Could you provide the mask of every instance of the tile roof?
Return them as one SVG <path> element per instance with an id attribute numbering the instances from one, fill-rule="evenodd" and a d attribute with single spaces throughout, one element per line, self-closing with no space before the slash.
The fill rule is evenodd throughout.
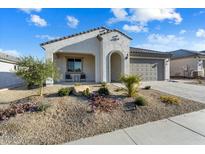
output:
<path id="1" fill-rule="evenodd" d="M 18 62 L 19 58 L 14 56 L 10 55 L 0 52 L 0 62 L 1 60 L 10 62 L 14 63 Z"/>
<path id="2" fill-rule="evenodd" d="M 194 51 L 192 50 L 181 49 L 173 51 L 169 52 L 172 54 L 172 59 L 185 58 L 185 57 L 200 56 L 205 56 L 205 52 L 201 51 L 203 52 Z"/>
<path id="3" fill-rule="evenodd" d="M 87 30 L 87 31 L 80 32 L 75 34 L 70 35 L 59 38 L 45 42 L 40 44 L 40 46 L 44 46 L 44 45 L 52 43 L 66 39 L 74 37 L 80 35 L 95 31 L 101 29 L 103 29 L 109 31 L 109 29 L 103 26 L 102 26 L 100 27 L 99 27 Z"/>
<path id="4" fill-rule="evenodd" d="M 105 32 L 98 35 L 99 36 L 105 35 L 112 32 L 118 32 L 126 37 L 131 40 L 133 39 L 127 35 L 119 30 L 115 29 L 112 30 L 109 30 Z"/>
<path id="5" fill-rule="evenodd" d="M 133 56 L 146 56 L 153 57 L 151 56 L 158 57 L 171 57 L 171 54 L 169 52 L 165 52 L 153 50 L 148 49 L 138 48 L 130 47 L 130 55 Z"/>
<path id="6" fill-rule="evenodd" d="M 131 39 L 131 40 L 133 39 L 124 33 L 116 29 L 111 30 L 103 26 L 100 27 L 94 28 L 83 32 L 77 33 L 72 35 L 66 36 L 52 40 L 45 42 L 40 44 L 40 46 L 44 46 L 44 45 L 59 41 L 73 37 L 81 35 L 87 33 L 95 31 L 96 30 L 103 29 L 106 31 L 104 31 L 97 36 L 97 37 L 100 36 L 107 34 L 111 32 L 118 32 L 123 35 L 129 39 Z"/>

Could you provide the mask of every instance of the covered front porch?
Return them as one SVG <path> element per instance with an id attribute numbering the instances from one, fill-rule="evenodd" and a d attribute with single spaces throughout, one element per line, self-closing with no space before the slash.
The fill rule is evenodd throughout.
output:
<path id="1" fill-rule="evenodd" d="M 96 71 L 95 56 L 91 54 L 79 53 L 71 53 L 61 52 L 57 52 L 53 54 L 53 60 L 57 67 L 59 71 L 59 76 L 60 74 L 59 80 L 56 82 L 96 82 Z"/>

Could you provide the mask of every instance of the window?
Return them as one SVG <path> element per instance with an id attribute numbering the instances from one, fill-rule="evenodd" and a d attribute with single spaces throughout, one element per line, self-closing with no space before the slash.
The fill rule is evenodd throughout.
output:
<path id="1" fill-rule="evenodd" d="M 82 72 L 82 60 L 81 59 L 77 59 L 73 58 L 74 59 L 68 59 L 67 64 L 67 71 L 70 72 Z"/>

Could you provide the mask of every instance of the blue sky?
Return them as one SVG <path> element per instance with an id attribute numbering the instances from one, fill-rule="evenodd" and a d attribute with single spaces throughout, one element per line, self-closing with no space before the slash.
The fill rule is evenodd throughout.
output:
<path id="1" fill-rule="evenodd" d="M 48 40 L 68 35 L 100 26 L 105 26 L 112 29 L 117 28 L 133 38 L 131 46 L 158 50 L 163 51 L 169 51 L 179 49 L 181 48 L 193 50 L 205 50 L 205 9 L 0 9 L 0 52 L 3 52 L 21 56 L 28 55 L 36 56 L 43 59 L 44 52 L 39 44 Z"/>

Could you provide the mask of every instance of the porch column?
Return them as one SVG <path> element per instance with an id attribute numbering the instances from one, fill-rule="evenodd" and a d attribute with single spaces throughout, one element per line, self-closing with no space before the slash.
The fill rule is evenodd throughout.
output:
<path id="1" fill-rule="evenodd" d="M 99 54 L 96 54 L 95 57 L 95 81 L 96 83 L 100 82 L 100 59 Z"/>

